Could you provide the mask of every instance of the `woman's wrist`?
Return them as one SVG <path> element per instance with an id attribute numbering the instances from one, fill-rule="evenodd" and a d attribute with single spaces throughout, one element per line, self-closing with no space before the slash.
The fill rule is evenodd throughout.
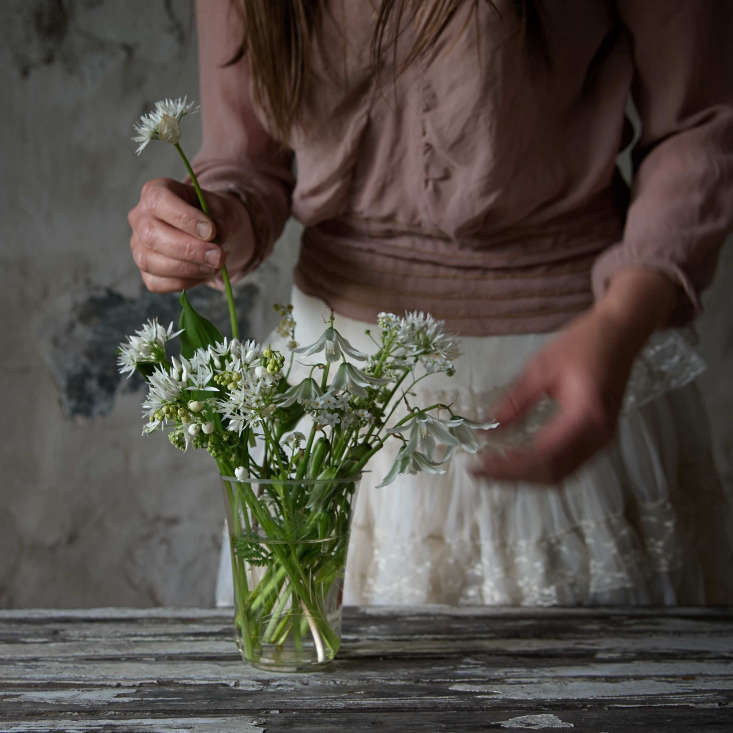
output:
<path id="1" fill-rule="evenodd" d="M 670 320 L 679 298 L 679 288 L 676 283 L 663 273 L 649 268 L 637 267 L 631 267 L 621 270 L 613 276 L 603 297 L 597 301 L 593 309 L 596 314 L 610 325 L 622 329 L 627 339 L 640 349 L 652 333 L 659 328 L 663 328 Z"/>

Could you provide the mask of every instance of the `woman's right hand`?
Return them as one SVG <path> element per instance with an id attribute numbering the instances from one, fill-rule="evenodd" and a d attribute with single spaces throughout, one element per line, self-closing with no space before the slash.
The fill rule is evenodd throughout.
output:
<path id="1" fill-rule="evenodd" d="M 128 220 L 132 229 L 130 244 L 133 258 L 149 291 L 163 293 L 183 290 L 208 281 L 216 286 L 215 277 L 225 261 L 230 274 L 240 272 L 252 258 L 255 250 L 255 240 L 249 215 L 242 201 L 235 194 L 203 191 L 211 216 L 206 216 L 198 207 L 194 187 L 172 179 L 154 179 L 143 184 L 139 203 L 129 212 Z"/>

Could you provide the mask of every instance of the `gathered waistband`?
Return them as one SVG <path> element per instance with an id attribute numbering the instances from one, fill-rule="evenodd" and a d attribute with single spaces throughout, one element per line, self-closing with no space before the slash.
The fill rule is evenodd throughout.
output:
<path id="1" fill-rule="evenodd" d="M 416 231 L 395 223 L 349 217 L 323 222 L 304 230 L 301 252 L 295 273 L 295 282 L 303 292 L 323 299 L 337 312 L 362 321 L 375 321 L 378 312 L 426 311 L 444 321 L 451 331 L 467 336 L 543 332 L 557 329 L 592 303 L 590 270 L 597 256 L 622 236 L 623 220 L 616 198 L 609 191 L 581 209 L 546 222 L 477 235 L 449 237 L 440 232 Z"/>

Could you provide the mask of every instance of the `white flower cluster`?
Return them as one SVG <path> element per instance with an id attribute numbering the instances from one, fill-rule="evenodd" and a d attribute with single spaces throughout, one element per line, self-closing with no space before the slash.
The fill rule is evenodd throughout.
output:
<path id="1" fill-rule="evenodd" d="M 209 348 L 217 374 L 216 380 L 222 385 L 222 396 L 216 402 L 216 409 L 226 422 L 227 429 L 240 435 L 246 427 L 256 428 L 274 412 L 276 406 L 273 401 L 276 395 L 276 386 L 282 377 L 283 357 L 267 348 L 263 349 L 253 341 L 240 342 L 236 339 L 226 340 L 222 343 Z"/>
<path id="2" fill-rule="evenodd" d="M 120 372 L 124 375 L 131 376 L 139 364 L 155 364 L 164 360 L 166 343 L 181 333 L 181 331 L 173 331 L 173 323 L 171 322 L 167 329 L 161 326 L 156 318 L 151 318 L 135 334 L 128 337 L 127 343 L 121 344 L 118 350 L 117 364 Z"/>
<path id="3" fill-rule="evenodd" d="M 197 111 L 198 107 L 195 103 L 190 101 L 184 96 L 183 98 L 171 99 L 164 99 L 156 102 L 152 111 L 142 115 L 138 121 L 133 127 L 136 134 L 132 139 L 139 145 L 135 152 L 140 155 L 150 142 L 157 139 L 176 145 L 180 140 L 180 122 L 183 117 L 190 113 Z"/>
<path id="4" fill-rule="evenodd" d="M 369 458 L 389 436 L 400 440 L 403 444 L 382 486 L 391 482 L 398 473 L 423 471 L 439 474 L 457 449 L 475 453 L 480 447 L 473 432 L 496 425 L 479 425 L 454 415 L 446 404 L 413 409 L 392 428 L 387 427 L 399 403 L 409 404 L 413 386 L 425 376 L 412 372 L 416 364 L 449 372 L 458 353 L 455 341 L 444 333 L 443 324 L 422 313 L 409 313 L 403 318 L 384 313 L 379 316 L 381 343 L 376 353 L 368 356 L 357 350 L 330 323 L 316 342 L 294 351 L 305 356 L 322 353 L 321 361 L 311 364 L 310 374 L 295 385 L 286 386 L 283 354 L 249 340 L 227 339 L 195 351 L 192 356 L 166 359 L 165 345 L 175 335 L 172 324 L 165 330 L 153 318 L 121 347 L 118 361 L 122 372 L 131 372 L 143 362 L 149 365 L 145 371 L 149 390 L 142 407 L 147 418 L 144 434 L 171 425 L 169 440 L 181 450 L 191 445 L 208 450 L 218 461 L 228 462 L 236 477 L 258 470 L 246 443 L 260 437 L 273 449 L 264 453 L 278 463 L 267 468 L 291 472 L 309 450 L 318 431 L 326 445 L 336 446 L 333 468 L 348 458 L 354 465 Z M 299 420 L 304 414 L 313 418 L 308 439 L 298 431 Z M 349 359 L 369 360 L 361 369 Z M 439 417 L 441 410 L 449 414 L 444 420 Z"/>
<path id="5" fill-rule="evenodd" d="M 349 393 L 329 391 L 314 399 L 308 409 L 309 413 L 313 416 L 315 422 L 319 425 L 332 427 L 339 424 L 346 428 L 346 423 L 350 421 L 352 417 L 349 411 Z"/>
<path id="6" fill-rule="evenodd" d="M 445 372 L 451 376 L 454 372 L 454 361 L 460 354 L 456 341 L 445 332 L 443 322 L 435 320 L 431 315 L 420 312 L 411 312 L 400 318 L 392 313 L 378 313 L 378 324 L 384 333 L 394 340 L 394 349 L 392 359 L 395 367 L 399 368 L 416 358 L 427 372 Z"/>
<path id="7" fill-rule="evenodd" d="M 218 415 L 223 419 L 228 430 L 241 434 L 246 426 L 255 427 L 276 408 L 273 402 L 275 388 L 282 375 L 282 358 L 274 352 L 263 350 L 253 341 L 241 342 L 235 339 L 225 341 L 196 351 L 191 358 L 171 358 L 169 366 L 158 363 L 148 379 L 148 395 L 142 407 L 148 420 L 143 431 L 148 434 L 171 420 L 180 422 L 186 430 L 186 446 L 192 436 L 202 433 L 209 436 L 214 430 L 213 416 Z M 197 399 L 186 401 L 186 395 L 193 392 L 200 393 Z M 204 393 L 214 393 L 207 398 Z"/>

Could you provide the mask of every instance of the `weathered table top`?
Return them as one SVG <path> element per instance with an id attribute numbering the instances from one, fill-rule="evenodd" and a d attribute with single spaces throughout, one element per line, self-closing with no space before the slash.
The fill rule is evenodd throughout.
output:
<path id="1" fill-rule="evenodd" d="M 0 731 L 185 731 L 252 732 L 403 731 L 408 732 L 575 729 L 582 731 L 733 731 L 733 609 L 581 609 L 397 608 L 371 607 L 344 611 L 344 642 L 338 657 L 328 671 L 303 675 L 273 675 L 243 665 L 233 644 L 231 614 L 224 610 L 160 609 L 37 610 L 0 611 Z"/>

